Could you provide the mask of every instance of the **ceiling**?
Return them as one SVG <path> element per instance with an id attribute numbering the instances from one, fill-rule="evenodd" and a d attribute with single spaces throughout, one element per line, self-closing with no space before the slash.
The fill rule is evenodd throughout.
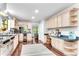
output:
<path id="1" fill-rule="evenodd" d="M 41 20 L 43 20 L 48 17 L 55 14 L 56 13 L 61 10 L 63 10 L 63 9 L 68 7 L 74 3 L 8 3 L 7 6 L 7 10 L 12 14 L 18 17 L 20 21 L 21 20 L 32 21 L 37 22 Z M 39 10 L 39 13 L 35 14 L 37 13 L 34 12 L 36 8 L 37 9 Z M 35 16 L 35 19 L 32 19 L 32 16 Z"/>

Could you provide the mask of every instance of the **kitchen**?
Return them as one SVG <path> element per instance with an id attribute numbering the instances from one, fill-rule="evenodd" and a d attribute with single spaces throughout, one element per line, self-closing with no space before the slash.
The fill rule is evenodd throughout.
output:
<path id="1" fill-rule="evenodd" d="M 33 3 L 35 4 L 29 3 L 0 3 L 0 56 L 30 56 L 28 55 L 33 56 L 46 56 L 50 55 L 55 56 L 75 56 L 79 55 L 79 46 L 78 48 L 79 42 L 79 19 L 78 21 L 79 17 L 79 4 L 73 3 Z M 21 50 L 21 51 L 18 50 L 22 49 Z M 20 48 L 18 47 L 21 46 Z M 18 54 L 20 55 L 17 55 Z"/>

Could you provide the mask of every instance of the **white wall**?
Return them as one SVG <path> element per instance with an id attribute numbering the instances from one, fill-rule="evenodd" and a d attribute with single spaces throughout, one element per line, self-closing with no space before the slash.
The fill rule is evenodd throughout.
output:
<path id="1" fill-rule="evenodd" d="M 1 11 L 6 10 L 6 3 L 0 3 L 0 10 L 3 10 Z"/>
<path id="2" fill-rule="evenodd" d="M 44 29 L 45 26 L 44 25 L 45 23 L 43 19 L 39 24 L 38 30 L 39 40 L 41 40 L 44 44 L 45 42 L 44 38 L 44 34 L 45 30 L 44 32 L 45 28 Z"/>

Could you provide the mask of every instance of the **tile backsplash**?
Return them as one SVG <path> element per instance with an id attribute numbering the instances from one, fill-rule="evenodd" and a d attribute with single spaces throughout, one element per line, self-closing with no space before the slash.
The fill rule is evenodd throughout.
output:
<path id="1" fill-rule="evenodd" d="M 67 35 L 68 37 L 69 33 L 68 31 L 67 31 L 61 31 L 61 35 Z"/>
<path id="2" fill-rule="evenodd" d="M 68 37 L 69 33 L 69 32 L 73 31 L 76 35 L 77 36 L 79 37 L 79 30 L 76 28 L 61 28 L 59 29 L 61 33 L 61 35 L 67 35 Z M 53 35 L 53 33 L 55 30 L 56 29 L 54 29 L 48 30 L 48 33 L 52 33 Z"/>

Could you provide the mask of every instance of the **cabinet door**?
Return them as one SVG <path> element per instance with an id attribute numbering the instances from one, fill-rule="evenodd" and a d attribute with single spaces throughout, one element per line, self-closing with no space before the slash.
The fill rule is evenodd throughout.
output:
<path id="1" fill-rule="evenodd" d="M 65 47 L 63 45 L 64 41 L 62 39 L 56 38 L 52 38 L 52 46 L 57 49 L 61 51 L 63 51 L 63 47 Z"/>
<path id="2" fill-rule="evenodd" d="M 52 19 L 53 18 L 49 19 L 49 28 L 52 28 L 53 27 L 52 23 Z"/>
<path id="3" fill-rule="evenodd" d="M 55 38 L 51 38 L 52 40 L 52 46 L 55 47 Z"/>
<path id="4" fill-rule="evenodd" d="M 46 22 L 47 25 L 45 26 L 48 28 L 53 28 L 57 27 L 57 17 L 53 17 L 48 20 Z"/>
<path id="5" fill-rule="evenodd" d="M 61 27 L 61 23 L 62 19 L 60 14 L 57 18 L 58 22 L 58 27 Z"/>
<path id="6" fill-rule="evenodd" d="M 50 24 L 51 26 L 50 19 L 46 21 L 46 25 L 47 23 L 46 27 L 49 28 L 51 27 Z"/>
<path id="7" fill-rule="evenodd" d="M 52 18 L 50 24 L 51 22 L 51 28 L 56 28 L 57 26 L 57 17 L 54 17 Z"/>
<path id="8" fill-rule="evenodd" d="M 51 28 L 55 28 L 55 20 L 56 19 L 52 18 L 50 24 L 51 22 Z"/>
<path id="9" fill-rule="evenodd" d="M 69 13 L 68 11 L 67 11 L 63 13 L 62 16 L 62 27 L 66 26 L 70 26 L 70 24 Z"/>
<path id="10" fill-rule="evenodd" d="M 57 21 L 58 23 L 57 17 L 54 18 L 55 28 L 59 26 L 56 24 L 58 24 Z"/>
<path id="11" fill-rule="evenodd" d="M 32 34 L 28 33 L 27 35 L 27 39 L 28 43 L 30 41 L 32 41 Z"/>
<path id="12" fill-rule="evenodd" d="M 52 46 L 56 48 L 59 48 L 56 46 L 59 46 L 57 40 L 57 38 L 52 38 Z"/>
<path id="13" fill-rule="evenodd" d="M 63 47 L 64 41 L 63 40 L 58 38 L 57 41 L 57 45 L 56 43 L 57 46 L 55 47 L 59 48 L 57 49 L 63 52 L 63 49 L 64 45 Z"/>
<path id="14" fill-rule="evenodd" d="M 19 34 L 19 41 L 22 42 L 23 42 L 23 34 Z"/>

